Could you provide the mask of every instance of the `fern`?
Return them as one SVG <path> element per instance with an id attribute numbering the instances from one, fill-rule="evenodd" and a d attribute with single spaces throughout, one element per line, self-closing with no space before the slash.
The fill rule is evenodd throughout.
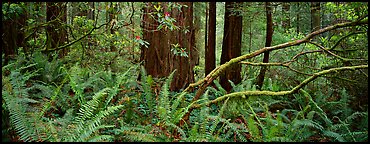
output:
<path id="1" fill-rule="evenodd" d="M 161 97 L 159 98 L 158 107 L 158 112 L 160 120 L 164 123 L 164 122 L 170 118 L 171 114 L 170 106 L 169 93 L 169 86 L 172 80 L 174 74 L 176 70 L 174 70 L 169 76 L 163 85 L 161 91 Z"/>
<path id="2" fill-rule="evenodd" d="M 128 124 L 122 122 L 121 125 L 120 129 L 114 129 L 116 135 L 125 137 L 125 141 L 132 141 L 136 142 L 138 141 L 153 142 L 157 142 L 161 140 L 156 136 L 150 132 L 152 128 L 150 125 L 144 126 L 140 125 L 133 127 Z M 154 133 L 156 133 L 155 131 Z"/>
<path id="3" fill-rule="evenodd" d="M 35 102 L 35 100 L 29 99 L 28 90 L 30 89 L 25 87 L 27 81 L 32 77 L 37 76 L 37 71 L 31 72 L 26 72 L 25 74 L 21 74 L 21 70 L 26 69 L 35 65 L 36 64 L 32 64 L 25 67 L 21 67 L 16 69 L 11 72 L 10 76 L 3 79 L 4 87 L 2 91 L 3 99 L 5 103 L 6 109 L 8 110 L 10 117 L 10 122 L 15 131 L 20 135 L 20 140 L 27 141 L 36 141 L 38 138 L 38 134 L 37 136 L 38 129 L 34 129 L 33 120 L 31 116 L 31 118 L 27 115 L 30 110 L 27 110 L 27 102 Z"/>
<path id="4" fill-rule="evenodd" d="M 218 93 L 219 91 L 221 95 L 226 95 L 227 93 L 227 92 L 221 85 L 218 81 L 219 80 L 215 80 L 213 81 L 215 85 L 218 90 Z"/>
<path id="5" fill-rule="evenodd" d="M 336 140 L 340 142 L 345 142 L 345 139 L 342 137 L 343 136 L 338 133 L 332 131 L 326 130 L 324 130 L 323 133 L 323 135 L 334 138 L 334 140 Z"/>
<path id="6" fill-rule="evenodd" d="M 108 98 L 106 100 L 104 107 L 108 107 L 109 102 L 111 102 L 111 101 L 114 97 L 115 96 L 117 95 L 120 89 L 120 86 L 125 83 L 127 82 L 127 78 L 126 78 L 128 74 L 131 70 L 132 69 L 136 67 L 134 66 L 132 67 L 131 67 L 124 73 L 118 76 L 117 80 L 115 81 L 113 82 L 115 82 L 111 88 L 109 95 L 108 93 Z"/>
<path id="7" fill-rule="evenodd" d="M 79 111 L 78 115 L 75 119 L 74 125 L 76 125 L 76 129 L 72 131 L 69 137 L 65 138 L 64 141 L 82 141 L 103 140 L 110 140 L 114 138 L 106 135 L 100 135 L 98 134 L 92 135 L 96 132 L 101 129 L 107 128 L 111 128 L 114 126 L 104 125 L 102 123 L 102 119 L 112 114 L 123 107 L 123 105 L 106 107 L 108 108 L 103 108 L 99 109 L 99 104 L 104 101 L 102 99 L 103 97 L 109 89 L 110 88 L 106 88 L 96 93 L 92 100 L 88 101 L 86 104 L 82 105 Z"/>
<path id="8" fill-rule="evenodd" d="M 67 73 L 67 74 L 69 78 L 69 84 L 71 87 L 71 88 L 75 94 L 79 103 L 80 104 L 82 105 L 86 103 L 86 98 L 84 94 L 83 95 L 84 91 L 85 88 L 97 86 L 92 84 L 100 79 L 95 76 L 98 76 L 98 74 L 96 74 L 93 76 L 86 78 L 89 74 L 88 70 L 83 68 L 81 68 L 79 67 L 79 63 L 76 63 Z"/>

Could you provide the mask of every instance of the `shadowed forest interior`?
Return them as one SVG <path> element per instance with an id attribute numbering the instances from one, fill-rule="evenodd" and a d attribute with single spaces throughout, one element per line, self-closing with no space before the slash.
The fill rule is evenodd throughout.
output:
<path id="1" fill-rule="evenodd" d="M 368 2 L 363 2 L 2 2 L 2 142 L 204 142 L 368 142 Z"/>

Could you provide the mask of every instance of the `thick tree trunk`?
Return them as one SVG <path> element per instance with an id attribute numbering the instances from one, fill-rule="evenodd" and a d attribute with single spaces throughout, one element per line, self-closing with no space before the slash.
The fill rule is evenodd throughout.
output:
<path id="1" fill-rule="evenodd" d="M 63 28 L 59 21 L 54 21 L 54 22 L 47 26 L 46 31 L 47 29 L 48 39 L 48 44 L 47 49 L 52 49 L 64 44 L 67 40 L 67 33 L 65 29 L 66 28 Z M 46 20 L 48 21 L 52 21 L 58 18 L 59 19 L 63 22 L 66 23 L 67 14 L 66 11 L 66 5 L 62 3 L 58 2 L 60 3 L 47 2 L 47 15 Z M 68 49 L 63 49 L 59 52 L 59 56 L 60 58 L 64 56 L 68 53 Z"/>
<path id="2" fill-rule="evenodd" d="M 180 27 L 180 29 L 171 31 L 164 28 L 158 31 L 156 27 L 160 24 L 156 20 L 151 17 L 149 13 L 155 11 L 152 3 L 145 3 L 148 5 L 143 8 L 144 13 L 142 22 L 143 34 L 143 40 L 144 40 L 150 43 L 149 47 L 147 48 L 143 46 L 141 49 L 141 59 L 146 70 L 148 75 L 152 75 L 154 77 L 165 77 L 169 75 L 173 70 L 177 69 L 171 84 L 170 90 L 179 90 L 185 87 L 194 81 L 193 67 L 195 63 L 194 60 L 195 60 L 192 53 L 196 52 L 193 47 L 194 47 L 193 40 L 194 42 L 193 33 L 193 2 L 178 2 L 183 5 L 187 5 L 189 7 L 182 7 L 181 12 L 176 9 L 172 9 L 172 11 L 168 11 L 171 17 L 177 18 L 176 19 L 175 25 Z M 185 57 L 177 55 L 175 55 L 171 52 L 172 44 L 178 44 L 182 47 L 187 49 L 185 51 L 187 52 L 189 57 Z M 167 8 L 167 3 L 162 3 L 161 6 L 165 13 Z M 184 28 L 190 29 L 190 32 L 185 33 Z"/>
<path id="3" fill-rule="evenodd" d="M 205 75 L 209 74 L 212 70 L 216 68 L 216 59 L 215 54 L 216 36 L 216 2 L 209 2 L 209 17 L 208 30 L 208 47 L 206 47 L 205 52 Z"/>
<path id="4" fill-rule="evenodd" d="M 235 14 L 237 15 L 231 15 L 232 13 L 231 9 L 235 7 L 235 5 L 240 4 L 240 2 L 226 2 L 225 6 L 224 31 L 224 35 L 222 49 L 221 60 L 221 64 L 223 64 L 227 62 L 231 59 L 237 57 L 241 55 L 241 50 L 242 30 L 242 16 L 238 15 L 238 13 Z M 240 64 L 233 64 L 232 68 L 227 69 L 220 77 L 220 83 L 225 90 L 229 92 L 232 88 L 231 85 L 228 80 L 230 80 L 235 84 L 236 84 L 240 83 L 241 79 L 241 74 L 240 76 L 241 68 Z"/>
<path id="5" fill-rule="evenodd" d="M 271 46 L 273 31 L 272 13 L 272 9 L 269 1 L 265 3 L 266 13 L 267 20 L 266 29 L 266 40 L 265 47 L 269 47 Z M 261 67 L 261 70 L 257 78 L 256 83 L 258 89 L 261 90 L 263 83 L 266 71 L 267 71 L 267 67 L 266 66 L 262 66 L 264 67 Z M 267 52 L 264 52 L 263 63 L 268 63 L 269 61 L 269 51 L 265 51 Z"/>

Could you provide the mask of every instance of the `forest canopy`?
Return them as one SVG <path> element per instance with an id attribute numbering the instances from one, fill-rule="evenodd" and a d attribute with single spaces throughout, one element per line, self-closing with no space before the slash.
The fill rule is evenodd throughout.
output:
<path id="1" fill-rule="evenodd" d="M 204 142 L 368 142 L 368 2 L 363 2 L 2 2 L 2 142 Z"/>

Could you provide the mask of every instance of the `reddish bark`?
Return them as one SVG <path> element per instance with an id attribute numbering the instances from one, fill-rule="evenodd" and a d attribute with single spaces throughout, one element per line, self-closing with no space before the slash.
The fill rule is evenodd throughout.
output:
<path id="1" fill-rule="evenodd" d="M 205 50 L 205 75 L 209 74 L 212 70 L 216 68 L 216 59 L 215 54 L 216 36 L 216 2 L 209 2 L 209 20 L 208 27 L 209 31 L 208 32 L 208 45 Z"/>
<path id="2" fill-rule="evenodd" d="M 225 7 L 225 16 L 224 21 L 225 19 L 224 28 L 224 35 L 222 48 L 221 63 L 222 64 L 226 63 L 227 62 L 233 58 L 237 57 L 241 55 L 242 25 L 242 16 L 237 15 L 240 13 L 235 13 L 234 15 L 230 15 L 233 13 L 231 9 L 236 7 L 237 4 L 240 4 L 240 2 L 226 2 Z M 240 64 L 234 64 L 231 68 L 227 69 L 220 77 L 220 83 L 225 90 L 229 92 L 232 88 L 231 85 L 228 80 L 229 80 L 233 81 L 234 85 L 240 83 L 241 79 L 241 75 L 240 74 L 241 68 Z"/>
<path id="3" fill-rule="evenodd" d="M 151 12 L 156 11 L 153 7 L 153 3 L 145 3 L 148 5 L 143 8 L 144 15 L 142 23 L 143 33 L 143 37 L 142 39 L 150 43 L 149 47 L 142 46 L 141 51 L 141 59 L 146 70 L 148 75 L 152 75 L 154 77 L 165 77 L 169 75 L 173 70 L 177 69 L 172 81 L 170 88 L 170 90 L 179 90 L 187 86 L 194 81 L 193 68 L 195 64 L 194 60 L 195 60 L 194 56 L 192 53 L 196 52 L 193 47 L 194 47 L 193 22 L 193 2 L 178 2 L 183 5 L 185 4 L 189 7 L 182 7 L 182 12 L 178 11 L 177 9 L 173 9 L 169 12 L 170 16 L 176 19 L 175 25 L 180 27 L 180 29 L 171 31 L 164 28 L 158 31 L 157 28 L 159 23 L 148 14 Z M 183 57 L 178 55 L 174 55 L 171 51 L 172 45 L 170 44 L 175 44 L 178 43 L 181 47 L 186 48 L 186 52 L 188 53 L 188 57 Z M 161 6 L 165 10 L 167 7 L 167 3 L 162 3 Z M 186 26 L 189 30 L 189 32 L 185 33 L 184 30 Z"/>

